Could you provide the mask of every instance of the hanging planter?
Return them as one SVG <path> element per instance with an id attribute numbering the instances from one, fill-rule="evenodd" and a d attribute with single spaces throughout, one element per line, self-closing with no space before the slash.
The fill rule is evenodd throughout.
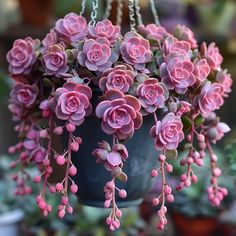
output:
<path id="1" fill-rule="evenodd" d="M 228 192 L 217 183 L 222 172 L 217 165 L 217 158 L 211 146 L 222 138 L 230 129 L 225 123 L 221 122 L 214 112 L 222 106 L 231 89 L 232 80 L 227 71 L 221 68 L 222 57 L 214 43 L 207 46 L 204 42 L 199 48 L 191 30 L 184 26 L 178 26 L 173 34 L 169 33 L 160 25 L 153 0 L 149 0 L 156 24 L 143 25 L 138 1 L 129 0 L 130 26 L 131 30 L 122 37 L 120 29 L 123 2 L 118 0 L 117 15 L 117 25 L 113 25 L 108 19 L 96 22 L 98 1 L 94 0 L 89 24 L 83 16 L 86 1 L 82 1 L 82 10 L 80 14 L 71 13 L 56 22 L 55 26 L 42 41 L 29 38 L 17 40 L 7 55 L 11 77 L 15 82 L 11 92 L 9 108 L 13 115 L 13 120 L 19 123 L 14 128 L 19 134 L 20 141 L 17 145 L 9 148 L 10 153 L 20 152 L 20 157 L 12 166 L 20 166 L 21 172 L 15 175 L 17 185 L 16 194 L 20 195 L 29 194 L 31 190 L 26 184 L 29 177 L 25 169 L 32 164 L 38 166 L 39 174 L 34 177 L 34 182 L 43 184 L 42 192 L 37 196 L 37 204 L 46 217 L 53 209 L 47 202 L 47 192 L 60 193 L 62 197 L 58 209 L 58 217 L 63 218 L 66 213 L 72 213 L 73 209 L 70 205 L 69 193 L 78 194 L 81 203 L 97 206 L 112 207 L 111 212 L 106 222 L 111 230 L 119 228 L 121 215 L 120 207 L 137 204 L 151 187 L 151 179 L 160 176 L 162 185 L 161 194 L 153 199 L 153 206 L 160 206 L 158 213 L 160 220 L 157 227 L 162 230 L 166 224 L 166 202 L 174 202 L 174 196 L 171 188 L 166 181 L 166 174 L 172 172 L 173 168 L 168 159 L 177 157 L 179 144 L 184 141 L 188 155 L 180 161 L 184 172 L 181 177 L 178 191 L 197 181 L 192 165 L 203 166 L 205 151 L 209 152 L 211 167 L 211 181 L 207 190 L 209 199 L 212 204 L 218 206 Z M 56 174 L 51 165 L 52 158 L 66 171 L 62 180 L 54 185 L 50 184 L 48 180 L 52 174 Z M 52 147 L 53 135 L 61 136 L 64 141 L 64 152 L 58 154 Z M 108 1 L 106 16 L 109 17 L 109 5 L 113 1 Z"/>

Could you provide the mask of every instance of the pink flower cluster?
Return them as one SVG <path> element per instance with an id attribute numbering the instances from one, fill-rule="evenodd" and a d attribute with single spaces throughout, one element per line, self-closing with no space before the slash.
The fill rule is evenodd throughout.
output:
<path id="1" fill-rule="evenodd" d="M 86 123 L 86 117 L 90 115 L 97 117 L 101 123 L 101 129 L 112 138 L 112 145 L 103 140 L 92 153 L 97 163 L 102 164 L 111 176 L 104 188 L 104 208 L 111 208 L 111 213 L 105 222 L 111 230 L 119 229 L 122 213 L 117 207 L 116 197 L 124 198 L 129 197 L 124 189 L 119 189 L 116 185 L 116 180 L 128 181 L 128 177 L 122 170 L 128 158 L 128 152 L 124 142 L 136 135 L 135 131 L 142 127 L 143 121 L 147 117 L 153 117 L 150 133 L 158 154 L 159 167 L 153 169 L 150 176 L 154 178 L 160 176 L 162 185 L 161 194 L 153 200 L 153 206 L 160 206 L 158 211 L 159 221 L 156 228 L 163 229 L 167 223 L 166 214 L 167 210 L 166 203 L 175 201 L 172 190 L 165 176 L 173 171 L 173 166 L 168 162 L 168 157 L 177 157 L 180 142 L 184 142 L 183 147 L 188 154 L 180 160 L 181 167 L 186 168 L 180 178 L 179 190 L 189 186 L 199 180 L 192 165 L 202 166 L 207 151 L 210 155 L 211 169 L 211 181 L 208 191 L 210 203 L 218 206 L 227 194 L 226 188 L 219 186 L 218 179 L 221 175 L 221 171 L 217 164 L 217 158 L 212 146 L 224 136 L 231 129 L 213 113 L 222 106 L 232 87 L 232 79 L 228 71 L 222 69 L 223 58 L 214 42 L 208 46 L 204 42 L 199 47 L 192 31 L 185 26 L 178 25 L 172 35 L 164 27 L 154 24 L 140 25 L 137 32 L 133 30 L 122 36 L 120 28 L 107 19 L 88 25 L 85 17 L 70 12 L 63 19 L 59 19 L 42 41 L 29 38 L 16 40 L 7 56 L 9 71 L 14 83 L 10 96 L 9 110 L 17 124 L 15 128 L 20 138 L 19 143 L 9 148 L 11 155 L 19 151 L 19 159 L 11 165 L 21 171 L 13 177 L 17 184 L 16 195 L 23 195 L 32 191 L 25 183 L 29 178 L 25 169 L 32 164 L 37 166 L 39 172 L 34 178 L 34 182 L 43 186 L 37 198 L 37 203 L 43 215 L 47 216 L 53 210 L 47 199 L 47 192 L 61 194 L 61 200 L 57 208 L 59 218 L 63 218 L 66 213 L 72 214 L 73 210 L 68 195 L 80 193 L 79 185 L 73 181 L 77 176 L 77 167 L 71 153 L 80 151 L 83 137 L 76 135 L 77 127 Z M 49 180 L 53 172 L 52 159 L 56 160 L 58 167 L 65 167 L 63 179 L 53 186 Z M 62 153 L 57 153 L 52 146 L 52 140 L 55 135 L 65 137 L 67 144 Z"/>

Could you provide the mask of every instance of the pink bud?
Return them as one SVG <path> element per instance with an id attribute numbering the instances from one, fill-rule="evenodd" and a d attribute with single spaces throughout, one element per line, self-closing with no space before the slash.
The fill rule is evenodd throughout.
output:
<path id="1" fill-rule="evenodd" d="M 116 216 L 119 218 L 123 217 L 122 216 L 122 211 L 121 210 L 117 210 L 116 212 Z"/>
<path id="2" fill-rule="evenodd" d="M 215 168 L 213 171 L 213 175 L 216 177 L 217 177 L 221 176 L 222 173 L 220 169 L 219 168 Z"/>
<path id="3" fill-rule="evenodd" d="M 40 201 L 43 201 L 43 199 L 41 195 L 38 195 L 36 198 L 37 205 Z"/>
<path id="4" fill-rule="evenodd" d="M 66 128 L 69 133 L 73 133 L 76 129 L 75 125 L 68 123 L 66 126 Z"/>
<path id="5" fill-rule="evenodd" d="M 159 198 L 153 198 L 152 203 L 153 206 L 157 206 L 160 202 Z"/>
<path id="6" fill-rule="evenodd" d="M 187 141 L 191 142 L 192 136 L 190 134 L 186 136 Z"/>
<path id="7" fill-rule="evenodd" d="M 59 126 L 60 127 L 58 127 L 53 130 L 54 134 L 55 134 L 59 136 L 63 134 L 63 128 Z"/>
<path id="8" fill-rule="evenodd" d="M 48 138 L 48 132 L 45 130 L 41 130 L 40 133 L 40 138 L 44 139 Z"/>
<path id="9" fill-rule="evenodd" d="M 55 193 L 56 191 L 55 187 L 54 186 L 50 186 L 49 190 L 51 193 Z"/>
<path id="10" fill-rule="evenodd" d="M 69 169 L 69 175 L 71 176 L 75 176 L 77 173 L 77 169 L 73 164 Z"/>
<path id="11" fill-rule="evenodd" d="M 41 180 L 41 176 L 35 176 L 34 178 L 34 182 L 37 183 L 39 183 Z"/>
<path id="12" fill-rule="evenodd" d="M 154 169 L 154 170 L 151 171 L 151 177 L 154 178 L 158 176 L 158 171 Z"/>
<path id="13" fill-rule="evenodd" d="M 106 220 L 106 224 L 109 225 L 110 225 L 112 220 L 111 221 L 111 217 L 107 217 Z"/>
<path id="14" fill-rule="evenodd" d="M 43 111 L 42 112 L 42 116 L 45 118 L 49 117 L 51 113 L 49 110 L 45 110 Z"/>
<path id="15" fill-rule="evenodd" d="M 43 165 L 46 167 L 50 165 L 50 160 L 49 159 L 45 159 L 44 161 L 43 159 Z"/>
<path id="16" fill-rule="evenodd" d="M 70 188 L 70 189 L 73 194 L 77 193 L 78 189 L 78 186 L 76 184 L 72 184 Z"/>
<path id="17" fill-rule="evenodd" d="M 54 169 L 50 166 L 49 165 L 46 169 L 47 174 L 52 174 L 53 170 Z"/>
<path id="18" fill-rule="evenodd" d="M 201 160 L 200 158 L 196 160 L 196 164 L 199 166 L 203 166 L 203 163 L 204 165 L 202 158 Z"/>
<path id="19" fill-rule="evenodd" d="M 62 191 L 63 190 L 63 186 L 62 183 L 57 183 L 56 186 L 56 190 L 58 191 Z"/>
<path id="20" fill-rule="evenodd" d="M 164 162 L 166 160 L 166 156 L 162 154 L 161 154 L 158 159 L 160 162 Z"/>
<path id="21" fill-rule="evenodd" d="M 211 157 L 211 161 L 216 162 L 217 162 L 218 158 L 215 154 L 212 154 Z"/>
<path id="22" fill-rule="evenodd" d="M 76 142 L 72 142 L 70 146 L 72 151 L 77 152 L 79 149 L 79 144 Z"/>
<path id="23" fill-rule="evenodd" d="M 38 205 L 41 210 L 45 210 L 46 209 L 46 205 L 45 201 L 39 201 Z"/>
<path id="24" fill-rule="evenodd" d="M 58 156 L 56 162 L 57 160 L 57 164 L 61 166 L 65 164 L 66 160 L 64 156 L 62 155 L 60 155 Z"/>
<path id="25" fill-rule="evenodd" d="M 109 189 L 113 189 L 115 186 L 115 185 L 113 181 L 110 181 L 106 183 L 106 185 Z"/>
<path id="26" fill-rule="evenodd" d="M 170 186 L 166 185 L 164 190 L 165 194 L 168 194 L 166 195 L 171 194 L 172 190 Z"/>
<path id="27" fill-rule="evenodd" d="M 185 186 L 188 187 L 191 185 L 191 181 L 188 179 L 186 179 L 184 183 Z"/>
<path id="28" fill-rule="evenodd" d="M 159 230 L 163 230 L 164 229 L 164 225 L 160 223 L 157 225 L 157 229 Z"/>
<path id="29" fill-rule="evenodd" d="M 185 181 L 187 179 L 187 175 L 186 174 L 182 174 L 180 178 L 181 181 Z"/>
<path id="30" fill-rule="evenodd" d="M 197 140 L 201 143 L 205 142 L 205 136 L 201 134 L 198 134 L 197 136 Z"/>
<path id="31" fill-rule="evenodd" d="M 180 164 L 181 166 L 185 166 L 187 162 L 186 163 L 186 158 L 182 158 L 184 159 L 180 160 Z"/>
<path id="32" fill-rule="evenodd" d="M 163 210 L 158 210 L 158 212 L 157 212 L 159 217 L 164 217 L 165 214 Z"/>
<path id="33" fill-rule="evenodd" d="M 190 165 L 194 162 L 192 157 L 188 157 L 187 159 L 187 163 Z"/>
<path id="34" fill-rule="evenodd" d="M 122 188 L 119 192 L 120 199 L 121 198 L 126 198 L 127 196 L 127 192 L 123 189 Z"/>
<path id="35" fill-rule="evenodd" d="M 166 166 L 166 170 L 168 173 L 172 173 L 173 169 L 173 166 L 171 164 L 167 164 Z"/>
<path id="36" fill-rule="evenodd" d="M 228 194 L 228 190 L 225 188 L 223 188 L 220 190 L 224 196 L 227 196 Z"/>
<path id="37" fill-rule="evenodd" d="M 64 219 L 65 214 L 65 210 L 60 210 L 58 213 L 58 217 L 62 219 L 63 217 Z"/>
<path id="38" fill-rule="evenodd" d="M 169 194 L 169 196 L 168 194 L 166 198 L 169 203 L 175 202 L 174 201 L 174 196 L 171 194 Z"/>
<path id="39" fill-rule="evenodd" d="M 62 196 L 61 201 L 62 205 L 67 205 L 69 201 L 68 197 Z"/>
<path id="40" fill-rule="evenodd" d="M 46 217 L 48 216 L 48 211 L 47 210 L 43 210 L 43 216 Z"/>
<path id="41" fill-rule="evenodd" d="M 109 208 L 111 203 L 111 201 L 110 200 L 106 200 L 104 203 L 104 208 Z"/>
<path id="42" fill-rule="evenodd" d="M 196 175 L 192 175 L 191 177 L 191 181 L 194 183 L 196 183 L 198 181 L 198 177 Z"/>
<path id="43" fill-rule="evenodd" d="M 14 154 L 16 152 L 16 148 L 12 146 L 13 147 L 9 147 L 8 150 L 9 155 L 10 154 Z"/>
<path id="44" fill-rule="evenodd" d="M 52 206 L 48 204 L 46 207 L 46 208 L 48 212 L 52 212 Z"/>
<path id="45" fill-rule="evenodd" d="M 75 141 L 79 144 L 82 144 L 82 138 L 80 137 L 76 137 Z"/>
<path id="46" fill-rule="evenodd" d="M 73 208 L 70 206 L 67 207 L 67 211 L 69 214 L 73 214 Z"/>

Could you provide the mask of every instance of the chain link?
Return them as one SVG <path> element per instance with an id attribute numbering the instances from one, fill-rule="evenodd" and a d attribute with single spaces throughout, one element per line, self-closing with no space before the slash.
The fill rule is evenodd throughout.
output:
<path id="1" fill-rule="evenodd" d="M 123 13 L 123 9 L 124 5 L 123 0 L 117 0 L 117 5 L 118 3 L 117 8 L 117 13 L 116 24 L 119 26 L 121 26 Z"/>
<path id="2" fill-rule="evenodd" d="M 83 15 L 85 11 L 86 3 L 87 0 L 82 0 L 81 4 L 81 8 L 80 15 L 81 17 Z"/>
<path id="3" fill-rule="evenodd" d="M 135 17 L 134 4 L 134 0 L 129 0 L 128 8 L 129 8 L 130 25 L 131 31 L 136 31 L 136 24 Z"/>
<path id="4" fill-rule="evenodd" d="M 137 19 L 138 25 L 142 25 L 143 23 L 141 14 L 141 10 L 139 4 L 139 0 L 135 0 L 135 8 Z"/>
<path id="5" fill-rule="evenodd" d="M 157 9 L 156 9 L 154 0 L 149 0 L 152 12 L 153 16 L 154 16 L 155 24 L 159 26 L 160 26 L 160 23 L 159 18 L 157 13 Z"/>
<path id="6" fill-rule="evenodd" d="M 110 16 L 111 11 L 112 7 L 113 0 L 106 0 L 106 7 L 104 19 L 108 19 Z"/>
<path id="7" fill-rule="evenodd" d="M 90 25 L 95 26 L 97 17 L 98 9 L 98 0 L 93 0 L 92 5 L 92 11 L 90 17 L 91 19 L 89 23 Z"/>

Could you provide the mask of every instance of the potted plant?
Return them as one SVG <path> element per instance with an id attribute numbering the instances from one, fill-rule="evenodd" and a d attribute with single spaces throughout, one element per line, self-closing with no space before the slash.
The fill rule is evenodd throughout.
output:
<path id="1" fill-rule="evenodd" d="M 58 217 L 63 218 L 65 214 L 73 212 L 68 196 L 69 192 L 76 193 L 82 203 L 97 206 L 111 207 L 111 212 L 106 221 L 111 230 L 119 229 L 122 213 L 119 207 L 138 204 L 149 190 L 152 184 L 151 177 L 155 178 L 160 174 L 162 191 L 160 195 L 154 198 L 153 204 L 161 206 L 158 212 L 160 220 L 157 227 L 162 230 L 167 223 L 165 215 L 167 211 L 166 202 L 173 202 L 174 198 L 171 188 L 166 181 L 166 174 L 172 172 L 173 168 L 168 159 L 177 156 L 179 143 L 184 140 L 188 155 L 180 162 L 185 172 L 181 178 L 179 190 L 189 186 L 198 180 L 192 166 L 202 166 L 205 153 L 209 152 L 211 171 L 211 179 L 208 189 L 208 197 L 213 205 L 219 205 L 227 193 L 227 189 L 221 187 L 218 183 L 221 171 L 217 164 L 217 157 L 211 146 L 222 138 L 230 129 L 225 123 L 221 122 L 214 112 L 222 106 L 225 98 L 231 90 L 232 78 L 221 66 L 223 58 L 214 42 L 208 46 L 203 42 L 199 48 L 192 31 L 184 26 L 178 26 L 174 33 L 167 32 L 159 23 L 154 1 L 150 1 L 156 24 L 143 25 L 138 5 L 131 0 L 129 2 L 131 30 L 122 37 L 120 27 L 111 23 L 108 19 L 96 22 L 98 1 L 94 0 L 91 20 L 88 24 L 83 16 L 71 13 L 60 19 L 42 41 L 29 38 L 17 40 L 7 55 L 10 75 L 15 82 L 10 95 L 9 107 L 17 124 L 15 128 L 19 135 L 20 143 L 9 148 L 10 153 L 20 152 L 20 158 L 11 165 L 23 167 L 17 178 L 25 178 L 27 165 L 35 164 L 40 172 L 34 178 L 34 183 L 42 183 L 42 190 L 37 197 L 37 203 L 45 217 L 53 210 L 47 199 L 48 192 L 61 194 L 61 202 L 58 207 Z M 53 173 L 57 174 L 52 165 L 52 160 L 56 160 L 57 164 L 65 168 L 65 173 L 61 180 L 53 186 L 48 179 Z M 54 134 L 64 138 L 64 151 L 57 153 L 52 144 Z M 26 181 L 17 187 L 16 194 L 23 195 L 27 192 Z M 136 26 L 135 14 L 138 18 L 139 26 Z M 103 165 L 108 172 L 103 173 Z"/>
<path id="2" fill-rule="evenodd" d="M 1 155 L 0 160 L 0 213 L 0 235 L 20 236 L 22 232 L 21 228 L 21 224 L 24 218 L 24 214 L 20 207 L 19 201 L 12 195 L 12 193 L 14 189 L 14 185 L 11 180 L 9 175 L 6 174 L 6 173 L 8 169 L 9 162 L 9 158 L 2 156 Z"/>

